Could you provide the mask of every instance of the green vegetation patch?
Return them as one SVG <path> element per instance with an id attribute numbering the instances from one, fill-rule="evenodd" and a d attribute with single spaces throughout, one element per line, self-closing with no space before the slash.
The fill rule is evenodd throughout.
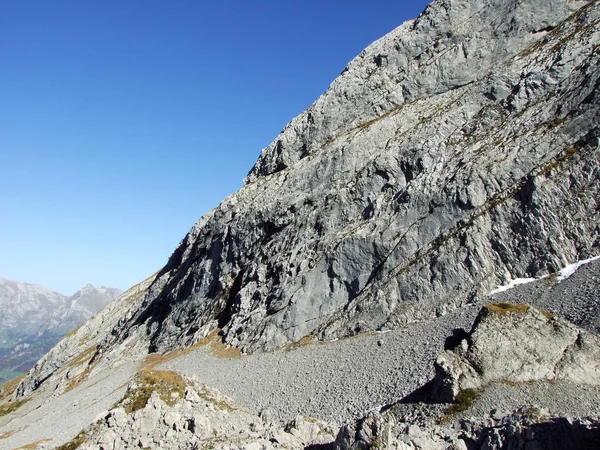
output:
<path id="1" fill-rule="evenodd" d="M 296 350 L 300 348 L 305 347 L 311 344 L 316 339 L 314 335 L 312 334 L 308 334 L 310 335 L 305 336 L 301 339 L 295 342 L 293 342 L 285 346 L 284 349 L 287 351 L 291 351 Z"/>
<path id="2" fill-rule="evenodd" d="M 444 412 L 441 422 L 446 422 L 456 415 L 469 409 L 480 396 L 483 390 L 479 389 L 475 389 L 469 388 L 460 391 L 457 396 L 454 404 L 450 405 Z"/>
<path id="3" fill-rule="evenodd" d="M 39 445 L 45 442 L 51 441 L 51 439 L 40 439 L 42 440 L 35 441 L 17 448 L 17 449 L 14 450 L 33 450 L 37 449 Z"/>
<path id="4" fill-rule="evenodd" d="M 87 433 L 84 431 L 82 431 L 70 441 L 56 448 L 56 450 L 75 450 L 85 443 L 88 439 L 87 438 Z"/>
<path id="5" fill-rule="evenodd" d="M 24 399 L 16 401 L 10 401 L 10 398 L 17 387 L 21 381 L 25 378 L 25 374 L 23 374 L 4 384 L 0 388 L 0 417 L 11 413 L 16 410 L 28 401 L 30 399 Z"/>
<path id="6" fill-rule="evenodd" d="M 234 405 L 225 400 L 216 399 L 205 387 L 198 392 L 199 397 L 208 402 L 212 404 L 218 408 L 225 411 L 230 412 L 236 411 L 237 409 Z"/>
<path id="7" fill-rule="evenodd" d="M 29 399 L 25 399 L 21 400 L 15 401 L 5 403 L 1 405 L 0 406 L 0 417 L 9 414 L 13 412 L 29 401 Z"/>

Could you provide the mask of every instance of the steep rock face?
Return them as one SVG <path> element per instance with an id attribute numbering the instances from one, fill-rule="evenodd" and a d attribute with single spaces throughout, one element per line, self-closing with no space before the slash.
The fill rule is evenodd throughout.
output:
<path id="1" fill-rule="evenodd" d="M 517 54 L 526 46 L 534 42 L 559 23 L 572 11 L 587 2 L 580 1 L 529 0 L 524 2 L 479 0 L 446 0 L 433 2 L 416 20 L 407 22 L 371 45 L 349 64 L 326 92 L 306 111 L 291 121 L 278 138 L 264 150 L 248 177 L 249 181 L 291 167 L 301 159 L 320 150 L 329 141 L 348 132 L 367 121 L 377 118 L 408 102 L 430 97 L 474 82 L 487 75 L 494 68 Z"/>
<path id="2" fill-rule="evenodd" d="M 435 401 L 452 403 L 460 392 L 466 389 L 477 389 L 490 383 L 502 381 L 512 383 L 563 379 L 578 383 L 600 385 L 600 338 L 548 313 L 525 305 L 503 303 L 486 305 L 481 311 L 471 331 L 453 348 L 441 353 L 436 362 L 436 376 L 434 390 Z"/>
<path id="3" fill-rule="evenodd" d="M 220 326 L 226 342 L 248 350 L 270 350 L 314 333 L 324 340 L 385 327 L 393 327 L 447 310 L 476 299 L 481 292 L 512 277 L 537 276 L 551 272 L 571 261 L 599 253 L 598 72 L 598 2 L 546 1 L 435 1 L 416 21 L 407 23 L 366 49 L 313 107 L 290 124 L 274 144 L 264 151 L 244 187 L 200 220 L 182 241 L 144 300 L 140 312 L 112 332 L 117 341 L 138 332 L 149 337 L 151 350 L 165 350 L 193 342 Z"/>

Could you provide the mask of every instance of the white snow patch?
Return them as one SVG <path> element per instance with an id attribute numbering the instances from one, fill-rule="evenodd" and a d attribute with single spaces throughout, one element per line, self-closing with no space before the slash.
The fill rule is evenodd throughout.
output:
<path id="1" fill-rule="evenodd" d="M 587 264 L 595 260 L 600 259 L 600 255 L 592 258 L 576 262 L 567 266 L 560 271 L 557 280 L 559 282 L 569 278 L 572 275 L 583 265 Z"/>
<path id="2" fill-rule="evenodd" d="M 596 260 L 600 260 L 600 256 L 596 256 L 585 260 L 581 260 L 567 266 L 560 270 L 557 279 L 558 284 L 572 275 L 582 266 Z M 518 285 L 519 285 L 528 283 L 539 280 L 535 278 L 519 278 L 512 280 L 508 285 L 500 286 L 493 290 L 488 293 L 488 297 L 489 296 L 508 290 Z M 548 277 L 551 275 L 546 275 L 538 279 L 543 279 Z"/>
<path id="3" fill-rule="evenodd" d="M 508 284 L 497 288 L 488 293 L 488 297 L 498 293 L 506 291 L 518 285 L 526 284 L 538 280 L 535 278 L 518 278 L 513 280 Z"/>

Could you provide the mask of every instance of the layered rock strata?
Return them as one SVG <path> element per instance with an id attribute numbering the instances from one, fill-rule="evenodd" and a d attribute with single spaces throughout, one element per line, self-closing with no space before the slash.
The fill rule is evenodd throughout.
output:
<path id="1" fill-rule="evenodd" d="M 600 242 L 598 76 L 599 8 L 597 2 L 484 0 L 458 1 L 435 0 L 416 21 L 409 21 L 361 52 L 310 109 L 292 121 L 263 153 L 249 175 L 245 186 L 204 217 L 192 228 L 158 276 L 137 313 L 114 330 L 106 346 L 135 334 L 148 338 L 150 351 L 163 351 L 193 343 L 218 327 L 225 342 L 247 351 L 273 350 L 311 334 L 326 340 L 399 325 L 436 315 L 480 298 L 489 288 L 512 278 L 542 276 L 574 261 L 598 254 Z"/>

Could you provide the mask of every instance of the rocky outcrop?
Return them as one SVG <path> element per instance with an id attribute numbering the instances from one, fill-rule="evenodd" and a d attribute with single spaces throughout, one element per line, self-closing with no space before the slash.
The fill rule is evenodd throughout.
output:
<path id="1" fill-rule="evenodd" d="M 600 385 L 600 339 L 557 317 L 546 311 L 541 311 L 524 304 L 499 303 L 483 306 L 470 333 L 464 333 L 464 338 L 458 342 L 451 343 L 451 348 L 443 352 L 436 361 L 436 374 L 433 399 L 439 402 L 454 402 L 460 392 L 469 389 L 478 389 L 493 382 L 521 383 L 542 380 L 567 380 L 580 384 Z"/>
<path id="2" fill-rule="evenodd" d="M 438 450 L 496 450 L 505 449 L 524 450 L 537 449 L 552 450 L 597 448 L 600 444 L 600 421 L 587 419 L 567 419 L 563 417 L 549 417 L 537 408 L 523 408 L 504 416 L 498 416 L 492 411 L 489 418 L 481 419 L 462 419 L 450 425 L 436 425 L 424 426 L 398 421 L 392 417 L 373 414 L 354 424 L 343 427 L 340 431 L 333 446 L 334 450 L 362 450 L 372 448 L 395 448 L 403 450 L 419 449 Z"/>
<path id="3" fill-rule="evenodd" d="M 484 390 L 494 383 L 501 383 L 509 390 L 538 381 L 567 380 L 572 394 L 581 386 L 587 384 L 595 386 L 600 385 L 600 339 L 561 319 L 523 304 L 500 303 L 484 306 L 477 317 L 470 333 L 458 330 L 445 341 L 448 348 L 437 358 L 435 379 L 397 404 L 385 406 L 384 412 L 373 412 L 355 422 L 342 426 L 336 438 L 334 448 L 339 450 L 378 448 L 423 449 L 531 449 L 594 448 L 600 444 L 600 421 L 598 415 L 591 418 L 568 418 L 554 415 L 540 407 L 532 406 L 528 398 L 522 398 L 523 406 L 508 415 L 495 408 L 481 413 L 482 404 L 475 408 Z M 545 396 L 560 397 L 566 395 L 557 385 Z M 503 399 L 495 398 L 496 405 Z"/>
<path id="4" fill-rule="evenodd" d="M 139 312 L 115 329 L 105 347 L 134 335 L 149 340 L 150 351 L 163 351 L 193 343 L 219 327 L 225 342 L 246 351 L 272 350 L 311 334 L 327 340 L 371 330 L 397 327 L 477 300 L 491 287 L 512 278 L 547 274 L 572 261 L 599 254 L 598 75 L 598 3 L 557 0 L 499 1 L 436 1 L 416 20 L 406 23 L 365 50 L 310 109 L 291 122 L 278 139 L 264 151 L 243 188 L 205 216 L 188 233 L 150 289 Z"/>
<path id="5" fill-rule="evenodd" d="M 78 443 L 81 450 L 103 449 L 108 450 L 131 448 L 192 449 L 205 448 L 224 449 L 237 448 L 251 450 L 265 450 L 282 448 L 303 449 L 308 446 L 329 443 L 334 439 L 333 431 L 325 422 L 300 416 L 285 426 L 273 421 L 267 410 L 263 411 L 258 417 L 236 407 L 230 400 L 218 392 L 191 380 L 184 380 L 173 373 L 155 372 L 155 376 L 172 377 L 180 386 L 171 385 L 162 395 L 156 389 L 144 403 L 133 410 L 132 399 L 138 401 L 139 391 L 147 387 L 133 382 L 129 387 L 124 401 L 101 417 L 93 426 L 79 434 L 72 442 Z"/>

